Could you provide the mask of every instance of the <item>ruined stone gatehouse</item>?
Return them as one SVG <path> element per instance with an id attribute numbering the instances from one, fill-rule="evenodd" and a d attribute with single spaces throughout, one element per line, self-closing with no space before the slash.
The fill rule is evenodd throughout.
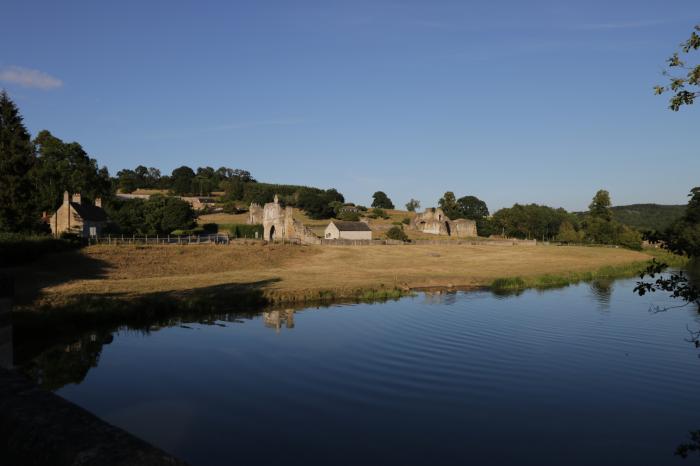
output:
<path id="1" fill-rule="evenodd" d="M 411 229 L 425 233 L 436 235 L 460 237 L 477 237 L 476 221 L 464 219 L 452 220 L 446 216 L 442 208 L 432 208 L 428 208 L 422 213 L 417 214 L 411 221 L 410 226 Z"/>
<path id="2" fill-rule="evenodd" d="M 316 244 L 320 243 L 320 239 L 308 228 L 299 221 L 293 218 L 294 211 L 292 207 L 284 207 L 280 205 L 278 196 L 276 195 L 273 202 L 265 204 L 262 210 L 262 214 L 260 219 L 259 211 L 260 207 L 256 204 L 251 204 L 249 212 L 249 222 L 256 224 L 262 223 L 263 227 L 263 237 L 266 241 L 287 240 L 293 241 L 297 240 L 305 244 Z"/>
<path id="3" fill-rule="evenodd" d="M 64 233 L 69 233 L 76 234 L 82 237 L 100 236 L 102 230 L 106 225 L 108 221 L 107 215 L 102 208 L 101 199 L 96 197 L 94 204 L 82 203 L 81 196 L 78 192 L 71 197 L 67 191 L 64 194 L 63 203 L 50 218 L 49 223 L 53 235 L 58 236 Z"/>

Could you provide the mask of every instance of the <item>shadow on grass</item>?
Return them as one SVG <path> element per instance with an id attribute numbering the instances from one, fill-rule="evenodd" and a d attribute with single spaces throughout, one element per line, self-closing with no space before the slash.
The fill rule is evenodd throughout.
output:
<path id="1" fill-rule="evenodd" d="M 48 254 L 28 263 L 11 267 L 0 267 L 0 274 L 9 277 L 14 281 L 15 295 L 15 301 L 18 304 L 30 303 L 42 298 L 44 288 L 55 286 L 75 280 L 99 279 L 105 278 L 109 267 L 107 262 L 82 253 L 80 249 Z"/>

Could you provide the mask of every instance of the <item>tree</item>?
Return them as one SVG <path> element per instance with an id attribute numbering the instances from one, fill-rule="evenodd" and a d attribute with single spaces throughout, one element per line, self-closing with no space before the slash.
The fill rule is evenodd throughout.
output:
<path id="1" fill-rule="evenodd" d="M 46 130 L 42 130 L 33 141 L 37 151 L 37 161 L 31 173 L 31 177 L 35 187 L 35 195 L 38 208 L 42 211 L 53 211 L 62 201 L 62 196 L 65 191 L 72 193 L 80 193 L 87 203 L 98 197 L 107 199 L 111 194 L 111 185 L 107 169 L 98 167 L 97 161 L 88 155 L 79 143 L 75 142 L 67 143 L 56 137 Z"/>
<path id="2" fill-rule="evenodd" d="M 138 177 L 134 170 L 124 169 L 117 172 L 117 186 L 119 190 L 123 193 L 130 193 L 134 191 L 139 188 Z"/>
<path id="3" fill-rule="evenodd" d="M 684 216 L 673 224 L 663 235 L 668 249 L 675 253 L 688 256 L 694 258 L 700 258 L 700 187 L 694 187 L 689 194 L 690 199 L 686 208 Z"/>
<path id="4" fill-rule="evenodd" d="M 455 218 L 462 218 L 474 220 L 480 220 L 489 216 L 489 211 L 485 202 L 474 196 L 465 196 L 458 199 L 456 202 L 457 211 L 459 215 Z"/>
<path id="5" fill-rule="evenodd" d="M 383 191 L 378 191 L 373 194 L 373 201 L 371 206 L 373 207 L 385 209 L 394 209 L 394 205 L 387 195 Z"/>
<path id="6" fill-rule="evenodd" d="M 420 201 L 411 198 L 408 203 L 405 204 L 407 210 L 411 212 L 415 212 L 416 210 L 420 208 Z"/>
<path id="7" fill-rule="evenodd" d="M 457 214 L 457 205 L 456 198 L 453 192 L 449 191 L 444 193 L 443 197 L 437 202 L 439 206 L 447 216 L 451 219 Z"/>
<path id="8" fill-rule="evenodd" d="M 589 207 L 589 214 L 593 217 L 609 221 L 612 219 L 611 200 L 609 192 L 605 190 L 599 190 L 595 195 Z"/>
<path id="9" fill-rule="evenodd" d="M 192 186 L 195 175 L 194 171 L 190 167 L 182 166 L 173 170 L 171 177 L 171 188 L 174 193 L 180 195 L 188 194 L 192 192 Z"/>
<path id="10" fill-rule="evenodd" d="M 4 90 L 0 93 L 0 231 L 21 232 L 30 231 L 38 227 L 38 211 L 34 202 L 32 184 L 28 174 L 35 164 L 36 159 L 29 133 L 23 124 L 23 120 L 15 104 Z"/>
<path id="11" fill-rule="evenodd" d="M 583 241 L 583 232 L 577 231 L 572 223 L 568 221 L 565 221 L 561 223 L 557 236 L 556 240 L 566 243 L 579 243 Z"/>
<path id="12" fill-rule="evenodd" d="M 388 239 L 396 240 L 401 241 L 407 241 L 408 237 L 401 227 L 397 226 L 393 226 L 387 231 L 386 235 Z"/>
<path id="13" fill-rule="evenodd" d="M 664 70 L 663 74 L 670 82 L 666 85 L 658 85 L 654 87 L 654 91 L 658 95 L 668 92 L 674 93 L 669 102 L 669 108 L 674 111 L 678 111 L 682 105 L 691 105 L 700 94 L 700 64 L 696 65 L 690 65 L 675 52 L 667 61 L 668 70 Z M 690 38 L 680 45 L 681 53 L 687 54 L 700 48 L 700 25 L 696 25 L 691 33 Z M 671 73 L 677 70 L 686 73 L 683 75 L 675 75 Z"/>

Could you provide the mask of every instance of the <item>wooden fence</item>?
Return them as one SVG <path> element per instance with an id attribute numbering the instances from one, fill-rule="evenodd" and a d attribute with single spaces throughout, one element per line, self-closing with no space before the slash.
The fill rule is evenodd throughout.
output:
<path id="1" fill-rule="evenodd" d="M 155 235 L 151 236 L 119 235 L 93 236 L 88 238 L 88 244 L 107 244 L 111 245 L 130 244 L 181 244 L 185 245 L 194 244 L 229 244 L 233 239 L 227 234 L 210 234 L 206 235 Z"/>

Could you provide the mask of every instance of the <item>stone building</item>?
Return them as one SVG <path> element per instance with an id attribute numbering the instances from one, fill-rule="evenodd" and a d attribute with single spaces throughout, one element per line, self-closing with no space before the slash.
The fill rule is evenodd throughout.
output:
<path id="1" fill-rule="evenodd" d="M 83 204 L 79 193 L 73 194 L 72 199 L 66 190 L 64 193 L 63 203 L 49 219 L 50 227 L 53 235 L 58 236 L 65 232 L 76 234 L 83 237 L 98 236 L 107 223 L 108 219 L 106 214 L 102 207 L 100 198 L 96 198 L 94 205 L 90 204 Z"/>
<path id="2" fill-rule="evenodd" d="M 432 208 L 428 208 L 422 213 L 416 215 L 411 221 L 410 228 L 425 233 L 437 235 L 461 237 L 477 237 L 476 221 L 463 219 L 452 220 L 444 214 L 442 208 Z"/>
<path id="3" fill-rule="evenodd" d="M 263 223 L 263 216 L 264 210 L 259 204 L 255 203 L 251 203 L 249 210 L 248 218 L 247 223 L 253 225 L 258 225 Z"/>
<path id="4" fill-rule="evenodd" d="M 275 195 L 274 202 L 265 204 L 263 208 L 262 222 L 263 226 L 263 238 L 268 241 L 285 240 L 297 240 L 305 244 L 316 244 L 320 243 L 320 239 L 308 228 L 299 221 L 293 218 L 293 207 L 288 207 L 284 208 L 279 203 L 278 195 Z"/>
<path id="5" fill-rule="evenodd" d="M 324 239 L 368 240 L 372 240 L 372 232 L 368 224 L 363 222 L 344 221 L 332 220 L 325 230 Z"/>

